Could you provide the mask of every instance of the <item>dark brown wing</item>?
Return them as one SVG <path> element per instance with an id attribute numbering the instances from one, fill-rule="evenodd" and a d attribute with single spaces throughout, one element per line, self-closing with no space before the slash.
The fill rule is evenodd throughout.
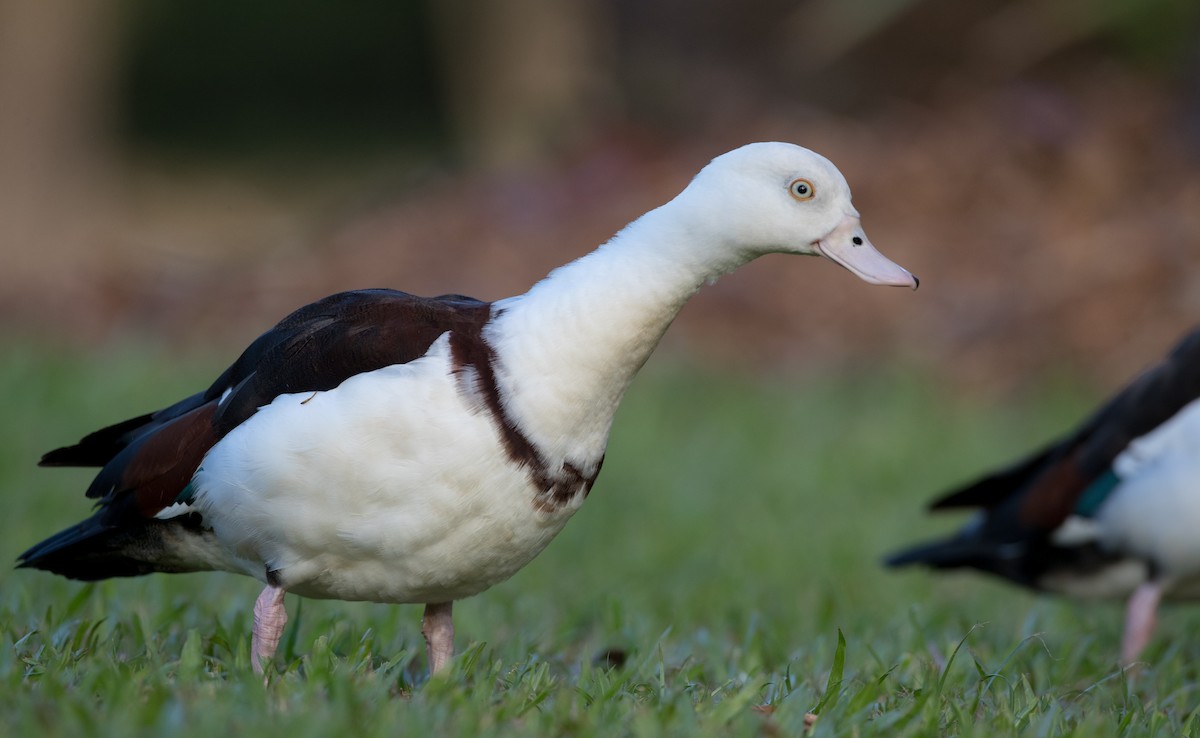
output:
<path id="1" fill-rule="evenodd" d="M 887 563 L 896 566 L 918 563 L 937 568 L 974 567 L 1034 587 L 1046 571 L 1057 568 L 1077 568 L 1102 565 L 1106 555 L 1090 542 L 1068 547 L 1053 543 L 1051 535 L 1071 514 L 1089 515 L 1115 486 L 1112 466 L 1117 456 L 1134 440 L 1154 430 L 1200 396 L 1200 329 L 1186 336 L 1161 363 L 1139 376 L 1069 435 L 1000 470 L 933 501 L 931 509 L 981 507 L 985 513 L 948 539 L 921 544 L 888 557 Z"/>
<path id="2" fill-rule="evenodd" d="M 1037 451 L 1007 468 L 988 475 L 933 502 L 930 509 L 969 507 L 996 508 L 1016 497 L 1022 498 L 1022 518 L 1025 523 L 1047 529 L 1055 528 L 1074 508 L 1084 490 L 1109 470 L 1116 457 L 1134 440 L 1152 431 L 1200 395 L 1200 330 L 1194 330 L 1174 347 L 1166 359 L 1134 380 L 1069 435 Z"/>
<path id="3" fill-rule="evenodd" d="M 87 497 L 99 498 L 99 509 L 92 519 L 30 549 L 22 555 L 23 565 L 38 566 L 38 558 L 64 559 L 63 546 L 95 545 L 97 536 L 148 520 L 179 498 L 207 451 L 225 435 L 281 394 L 330 390 L 352 376 L 421 357 L 442 333 L 466 329 L 474 335 L 490 314 L 490 304 L 458 295 L 423 298 L 392 290 L 377 289 L 338 293 L 298 309 L 260 337 L 206 390 L 162 410 L 119 423 L 87 435 L 77 444 L 48 452 L 40 463 L 46 466 L 102 466 L 87 491 Z"/>

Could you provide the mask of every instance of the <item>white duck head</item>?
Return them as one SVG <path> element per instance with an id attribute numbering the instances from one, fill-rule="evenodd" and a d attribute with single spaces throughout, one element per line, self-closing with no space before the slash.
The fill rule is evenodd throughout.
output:
<path id="1" fill-rule="evenodd" d="M 859 213 L 852 204 L 850 188 L 839 170 L 828 159 L 808 149 L 788 143 L 751 143 L 713 159 L 672 203 L 686 206 L 692 226 L 716 247 L 737 251 L 739 264 L 770 252 L 825 256 L 869 283 L 917 288 L 918 278 L 877 252 L 862 229 Z"/>

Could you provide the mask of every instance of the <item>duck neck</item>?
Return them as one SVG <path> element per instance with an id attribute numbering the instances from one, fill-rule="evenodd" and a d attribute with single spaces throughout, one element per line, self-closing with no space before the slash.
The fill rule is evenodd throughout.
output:
<path id="1" fill-rule="evenodd" d="M 497 303 L 498 313 L 487 336 L 497 351 L 496 375 L 507 411 L 546 459 L 588 464 L 602 456 L 616 409 L 627 387 L 687 300 L 704 284 L 736 268 L 750 259 L 711 240 L 712 229 L 676 217 L 678 199 L 640 218 L 595 251 L 552 272 L 524 295 Z"/>

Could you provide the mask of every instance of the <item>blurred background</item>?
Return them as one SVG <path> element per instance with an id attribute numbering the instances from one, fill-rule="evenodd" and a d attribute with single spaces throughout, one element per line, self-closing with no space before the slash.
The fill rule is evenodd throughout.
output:
<path id="1" fill-rule="evenodd" d="M 310 0 L 76 3 L 69 0 L 1 0 L 0 22 L 0 336 L 91 347 L 132 339 L 232 351 L 298 305 L 336 290 L 387 285 L 423 295 L 458 291 L 488 300 L 518 293 L 554 266 L 583 254 L 636 216 L 669 198 L 711 157 L 748 141 L 777 139 L 800 143 L 831 157 L 847 175 L 874 243 L 923 279 L 918 294 L 867 287 L 828 263 L 769 256 L 701 293 L 668 336 L 668 351 L 739 369 L 797 372 L 899 359 L 977 390 L 1010 389 L 1047 368 L 1075 365 L 1100 384 L 1115 384 L 1155 359 L 1200 313 L 1200 7 L 1194 0 L 712 0 L 365 0 L 335 4 Z"/>

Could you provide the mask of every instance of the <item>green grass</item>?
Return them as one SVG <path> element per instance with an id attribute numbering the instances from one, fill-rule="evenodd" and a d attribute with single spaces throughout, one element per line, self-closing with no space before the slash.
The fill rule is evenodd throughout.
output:
<path id="1" fill-rule="evenodd" d="M 885 572 L 876 562 L 888 549 L 948 528 L 960 519 L 927 520 L 920 507 L 930 495 L 1047 438 L 1078 418 L 1099 395 L 1060 380 L 1014 400 L 984 402 L 950 394 L 929 378 L 892 368 L 850 377 L 757 380 L 708 375 L 658 359 L 635 385 L 617 419 L 605 471 L 586 505 L 547 551 L 513 579 L 455 607 L 459 654 L 450 673 L 427 683 L 418 608 L 288 599 L 292 617 L 275 674 L 265 689 L 248 668 L 250 612 L 259 584 L 226 574 L 151 577 L 83 585 L 39 572 L 0 570 L 0 734 L 7 736 L 112 735 L 551 735 L 799 735 L 806 711 L 820 713 L 811 735 L 897 736 L 1170 736 L 1200 732 L 1197 626 L 1200 612 L 1168 607 L 1142 668 L 1125 674 L 1115 666 L 1122 609 L 1039 598 L 978 577 Z M 0 436 L 0 557 L 11 561 L 23 548 L 87 514 L 86 471 L 36 469 L 37 455 L 101 425 L 164 404 L 208 381 L 221 361 L 144 348 L 89 354 L 33 349 L 27 342 L 4 346 L 0 367 L 4 397 Z M 612 649 L 628 656 L 623 666 L 610 669 L 599 656 Z"/>

